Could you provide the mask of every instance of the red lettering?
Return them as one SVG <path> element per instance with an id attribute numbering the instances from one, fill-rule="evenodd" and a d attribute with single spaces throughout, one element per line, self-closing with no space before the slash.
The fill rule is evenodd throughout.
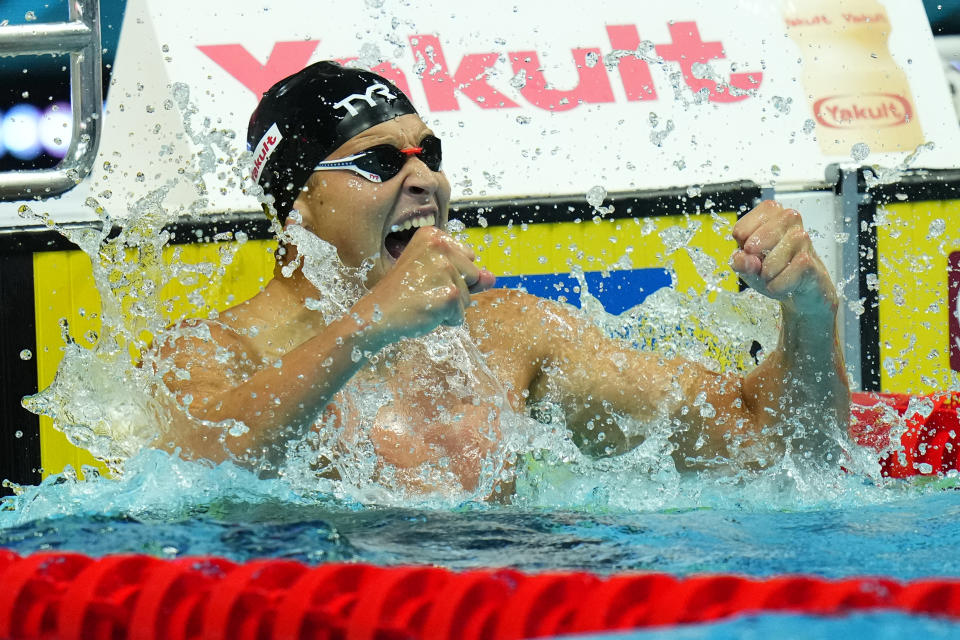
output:
<path id="1" fill-rule="evenodd" d="M 269 148 L 265 146 L 261 148 L 261 151 L 256 160 L 255 165 L 258 169 L 262 163 L 266 158 Z"/>
<path id="2" fill-rule="evenodd" d="M 893 94 L 878 94 L 853 96 L 830 96 L 819 99 L 814 105 L 814 114 L 821 125 L 832 128 L 856 128 L 866 124 L 876 127 L 898 126 L 909 122 L 912 111 L 910 104 L 904 97 Z"/>
<path id="3" fill-rule="evenodd" d="M 591 103 L 608 103 L 614 101 L 612 90 L 599 50 L 594 48 L 586 49 L 578 49 L 571 50 L 578 73 L 578 85 L 573 89 L 564 91 L 548 87 L 536 52 L 532 51 L 511 52 L 509 56 L 515 73 L 523 71 L 526 79 L 524 87 L 519 91 L 532 104 L 543 109 L 558 111 L 573 109 L 582 102 Z M 589 53 L 595 56 L 593 67 L 587 64 L 586 57 Z"/>
<path id="4" fill-rule="evenodd" d="M 692 66 L 697 63 L 705 64 L 713 59 L 721 59 L 725 57 L 722 42 L 702 42 L 696 22 L 690 22 L 679 22 L 668 25 L 673 44 L 656 46 L 657 53 L 666 60 L 678 62 L 687 85 L 694 93 L 707 88 L 710 101 L 724 103 L 740 101 L 750 97 L 746 94 L 733 94 L 713 80 L 695 77 Z M 749 72 L 745 73 L 731 73 L 728 85 L 744 91 L 759 87 L 762 77 L 762 72 Z"/>
<path id="5" fill-rule="evenodd" d="M 211 45 L 198 46 L 198 49 L 206 55 L 255 94 L 258 100 L 273 84 L 285 77 L 302 69 L 307 63 L 319 44 L 319 40 L 276 42 L 265 64 L 260 64 L 241 44 Z"/>
<path id="6" fill-rule="evenodd" d="M 812 17 L 792 18 L 786 18 L 786 23 L 788 27 L 822 25 L 827 25 L 832 24 L 828 17 L 825 14 Z"/>
<path id="7" fill-rule="evenodd" d="M 423 67 L 421 78 L 429 111 L 459 111 L 458 92 L 483 109 L 517 108 L 521 106 L 490 84 L 490 73 L 502 55 L 494 52 L 464 55 L 452 74 L 438 36 L 421 34 L 409 36 L 410 46 L 419 66 Z M 519 93 L 533 105 L 546 110 L 565 111 L 584 103 L 612 103 L 614 98 L 606 67 L 597 48 L 577 48 L 571 50 L 578 77 L 576 86 L 566 90 L 554 88 L 546 79 L 536 51 L 517 51 L 508 53 L 514 74 L 522 74 L 524 81 Z M 668 24 L 672 42 L 651 47 L 662 59 L 678 63 L 687 86 L 694 92 L 706 91 L 710 101 L 721 103 L 738 102 L 751 96 L 745 92 L 760 87 L 763 73 L 759 72 L 731 73 L 728 82 L 695 76 L 694 66 L 725 57 L 722 42 L 703 42 L 695 21 Z M 258 97 L 277 81 L 304 68 L 315 53 L 320 40 L 277 42 L 263 65 L 240 44 L 202 45 L 197 48 Z M 657 93 L 636 25 L 625 24 L 605 26 L 627 101 L 657 100 Z M 392 63 L 386 61 L 371 68 L 409 96 L 411 92 L 405 73 Z M 787 19 L 789 25 L 829 22 L 824 15 L 811 18 Z M 343 65 L 357 60 L 356 56 L 336 59 Z"/>
<path id="8" fill-rule="evenodd" d="M 885 13 L 880 12 L 873 14 L 855 14 L 847 13 L 841 14 L 845 21 L 853 23 L 868 23 L 875 22 L 879 23 L 883 22 L 887 22 Z"/>
<path id="9" fill-rule="evenodd" d="M 439 39 L 430 35 L 414 35 L 409 37 L 411 48 L 418 65 L 426 64 L 421 79 L 428 103 L 431 111 L 454 111 L 460 108 L 455 92 L 458 91 L 484 109 L 513 108 L 520 106 L 488 83 L 487 73 L 496 63 L 499 56 L 495 53 L 472 54 L 464 56 L 451 78 L 446 60 Z"/>
<path id="10" fill-rule="evenodd" d="M 619 58 L 617 66 L 626 93 L 627 101 L 655 100 L 657 96 L 648 63 L 637 55 L 626 54 Z M 641 43 L 636 26 L 632 25 L 608 25 L 606 28 L 611 45 L 614 50 L 634 52 L 640 47 Z"/>

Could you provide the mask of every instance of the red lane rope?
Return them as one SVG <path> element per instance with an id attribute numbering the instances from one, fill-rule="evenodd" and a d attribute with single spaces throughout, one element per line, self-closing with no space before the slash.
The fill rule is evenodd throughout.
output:
<path id="1" fill-rule="evenodd" d="M 891 418 L 891 409 L 906 422 L 906 429 L 900 437 L 900 445 L 881 459 L 882 474 L 896 479 L 917 475 L 936 475 L 960 468 L 960 418 L 957 413 L 960 406 L 960 392 L 941 392 L 925 396 L 913 396 L 902 394 L 853 393 L 853 417 L 849 430 L 855 442 L 863 446 L 873 448 L 879 452 L 890 446 L 891 430 L 900 426 Z"/>
<path id="2" fill-rule="evenodd" d="M 94 559 L 71 553 L 40 553 L 25 557 L 0 549 L 0 584 L 5 588 L 0 603 L 0 638 L 12 640 L 82 639 L 87 640 L 211 640 L 215 638 L 276 640 L 287 639 L 397 640 L 401 639 L 506 640 L 708 622 L 750 613 L 786 613 L 834 616 L 860 611 L 882 610 L 960 618 L 960 580 L 897 581 L 885 578 L 826 579 L 807 576 L 781 576 L 761 580 L 728 574 L 682 578 L 656 573 L 602 577 L 580 572 L 526 574 L 511 570 L 479 570 L 460 573 L 433 567 L 386 567 L 334 564 L 312 567 L 285 560 L 262 560 L 239 565 L 220 558 L 191 558 L 168 561 L 147 556 L 123 555 Z"/>

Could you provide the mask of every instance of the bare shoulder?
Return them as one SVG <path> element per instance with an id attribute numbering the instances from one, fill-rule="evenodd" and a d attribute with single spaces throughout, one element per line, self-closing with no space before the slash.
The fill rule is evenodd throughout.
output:
<path id="1" fill-rule="evenodd" d="M 516 289 L 491 289 L 474 296 L 475 305 L 468 310 L 468 318 L 471 313 L 478 317 L 502 320 L 511 319 L 523 326 L 530 325 L 541 325 L 548 321 L 561 319 L 566 320 L 572 319 L 576 310 L 554 300 L 543 298 Z"/>
<path id="2" fill-rule="evenodd" d="M 536 297 L 517 290 L 501 289 L 492 289 L 473 296 L 474 304 L 466 310 L 466 323 L 473 338 L 485 356 L 488 364 L 500 380 L 517 393 L 527 389 L 538 374 L 542 360 L 542 343 L 531 329 L 534 325 L 538 306 L 542 300 Z"/>
<path id="3" fill-rule="evenodd" d="M 472 314 L 477 317 L 490 318 L 499 318 L 517 316 L 524 313 L 537 304 L 541 299 L 519 290 L 493 288 L 473 296 L 473 300 L 476 304 L 468 309 L 468 314 Z"/>
<path id="4" fill-rule="evenodd" d="M 538 297 L 518 290 L 508 289 L 492 289 L 474 296 L 475 305 L 468 310 L 467 319 L 471 322 L 483 322 L 490 330 L 495 328 L 497 333 L 505 339 L 522 339 L 526 342 L 535 344 L 580 335 L 584 329 L 593 329 L 593 325 L 572 307 L 553 300 Z"/>
<path id="5" fill-rule="evenodd" d="M 538 297 L 521 291 L 509 289 L 492 289 L 474 296 L 475 304 L 467 310 L 466 319 L 472 335 L 493 365 L 502 367 L 504 375 L 516 379 L 518 388 L 526 388 L 539 376 L 544 366 L 560 358 L 566 358 L 570 349 L 581 348 L 587 331 L 590 339 L 585 341 L 593 343 L 597 340 L 590 332 L 597 332 L 595 328 L 571 307 L 552 300 Z"/>
<path id="6" fill-rule="evenodd" d="M 466 318 L 474 337 L 483 342 L 491 343 L 504 342 L 511 344 L 522 342 L 528 344 L 536 340 L 535 328 L 539 325 L 544 306 L 548 301 L 518 290 L 510 289 L 491 289 L 473 296 L 475 304 L 466 310 Z"/>

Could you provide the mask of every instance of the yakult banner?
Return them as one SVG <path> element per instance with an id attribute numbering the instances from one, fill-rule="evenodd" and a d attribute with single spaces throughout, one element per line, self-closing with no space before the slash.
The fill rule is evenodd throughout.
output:
<path id="1" fill-rule="evenodd" d="M 829 163 L 957 167 L 958 125 L 921 0 L 676 0 L 666 3 L 613 0 L 600 3 L 547 0 L 459 3 L 426 0 L 345 2 L 277 0 L 129 0 L 105 116 L 101 153 L 92 177 L 71 194 L 45 207 L 56 216 L 82 216 L 78 203 L 108 192 L 116 215 L 122 215 L 124 198 L 139 198 L 160 187 L 171 190 L 165 202 L 200 212 L 257 209 L 256 202 L 243 192 L 251 162 L 237 166 L 248 119 L 262 92 L 278 79 L 316 60 L 332 59 L 376 70 L 404 89 L 444 144 L 444 165 L 457 198 L 514 197 L 585 193 L 593 187 L 622 191 L 748 179 L 764 184 L 822 180 Z M 0 223 L 11 219 L 9 205 L 0 211 Z"/>

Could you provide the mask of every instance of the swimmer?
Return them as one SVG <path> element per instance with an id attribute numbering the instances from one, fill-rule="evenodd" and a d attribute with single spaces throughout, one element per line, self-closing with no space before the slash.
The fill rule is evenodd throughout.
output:
<path id="1" fill-rule="evenodd" d="M 782 326 L 779 344 L 749 375 L 719 374 L 694 363 L 640 351 L 611 338 L 571 308 L 518 291 L 495 289 L 495 275 L 476 264 L 476 253 L 446 231 L 451 187 L 442 168 L 441 142 L 398 88 L 377 74 L 320 61 L 277 83 L 265 94 L 250 121 L 247 140 L 254 155 L 253 179 L 273 198 L 273 213 L 288 230 L 295 224 L 335 247 L 343 264 L 363 273 L 362 294 L 341 318 L 329 322 L 307 303 L 320 294 L 299 268 L 297 246 L 282 242 L 274 278 L 254 297 L 221 313 L 216 320 L 198 320 L 186 325 L 203 331 L 160 343 L 158 353 L 175 365 L 164 377 L 166 386 L 195 420 L 246 426 L 225 439 L 186 420 L 172 430 L 170 442 L 187 456 L 218 461 L 231 457 L 282 462 L 289 440 L 305 438 L 318 424 L 334 424 L 349 442 L 359 429 L 337 395 L 359 374 L 378 376 L 397 401 L 382 407 L 367 428 L 376 456 L 396 471 L 405 486 L 428 492 L 438 484 L 411 471 L 442 459 L 465 491 L 475 489 L 485 456 L 495 449 L 499 434 L 497 387 L 508 397 L 508 409 L 522 414 L 531 404 L 548 398 L 561 407 L 576 445 L 597 456 L 623 453 L 639 442 L 616 425 L 616 415 L 676 425 L 672 455 L 679 469 L 695 469 L 720 458 L 764 468 L 785 450 L 785 435 L 775 427 L 798 415 L 808 427 L 803 445 L 818 456 L 837 443 L 828 440 L 826 424 L 846 429 L 850 399 L 836 327 L 838 297 L 798 213 L 766 200 L 740 219 L 731 232 L 738 246 L 729 264 L 755 290 L 781 303 Z M 492 377 L 460 399 L 451 390 L 449 372 L 396 358 L 385 363 L 374 356 L 409 338 L 423 336 L 441 327 L 465 327 Z M 418 390 L 403 381 L 434 379 L 437 394 Z M 694 410 L 709 404 L 714 411 Z"/>

